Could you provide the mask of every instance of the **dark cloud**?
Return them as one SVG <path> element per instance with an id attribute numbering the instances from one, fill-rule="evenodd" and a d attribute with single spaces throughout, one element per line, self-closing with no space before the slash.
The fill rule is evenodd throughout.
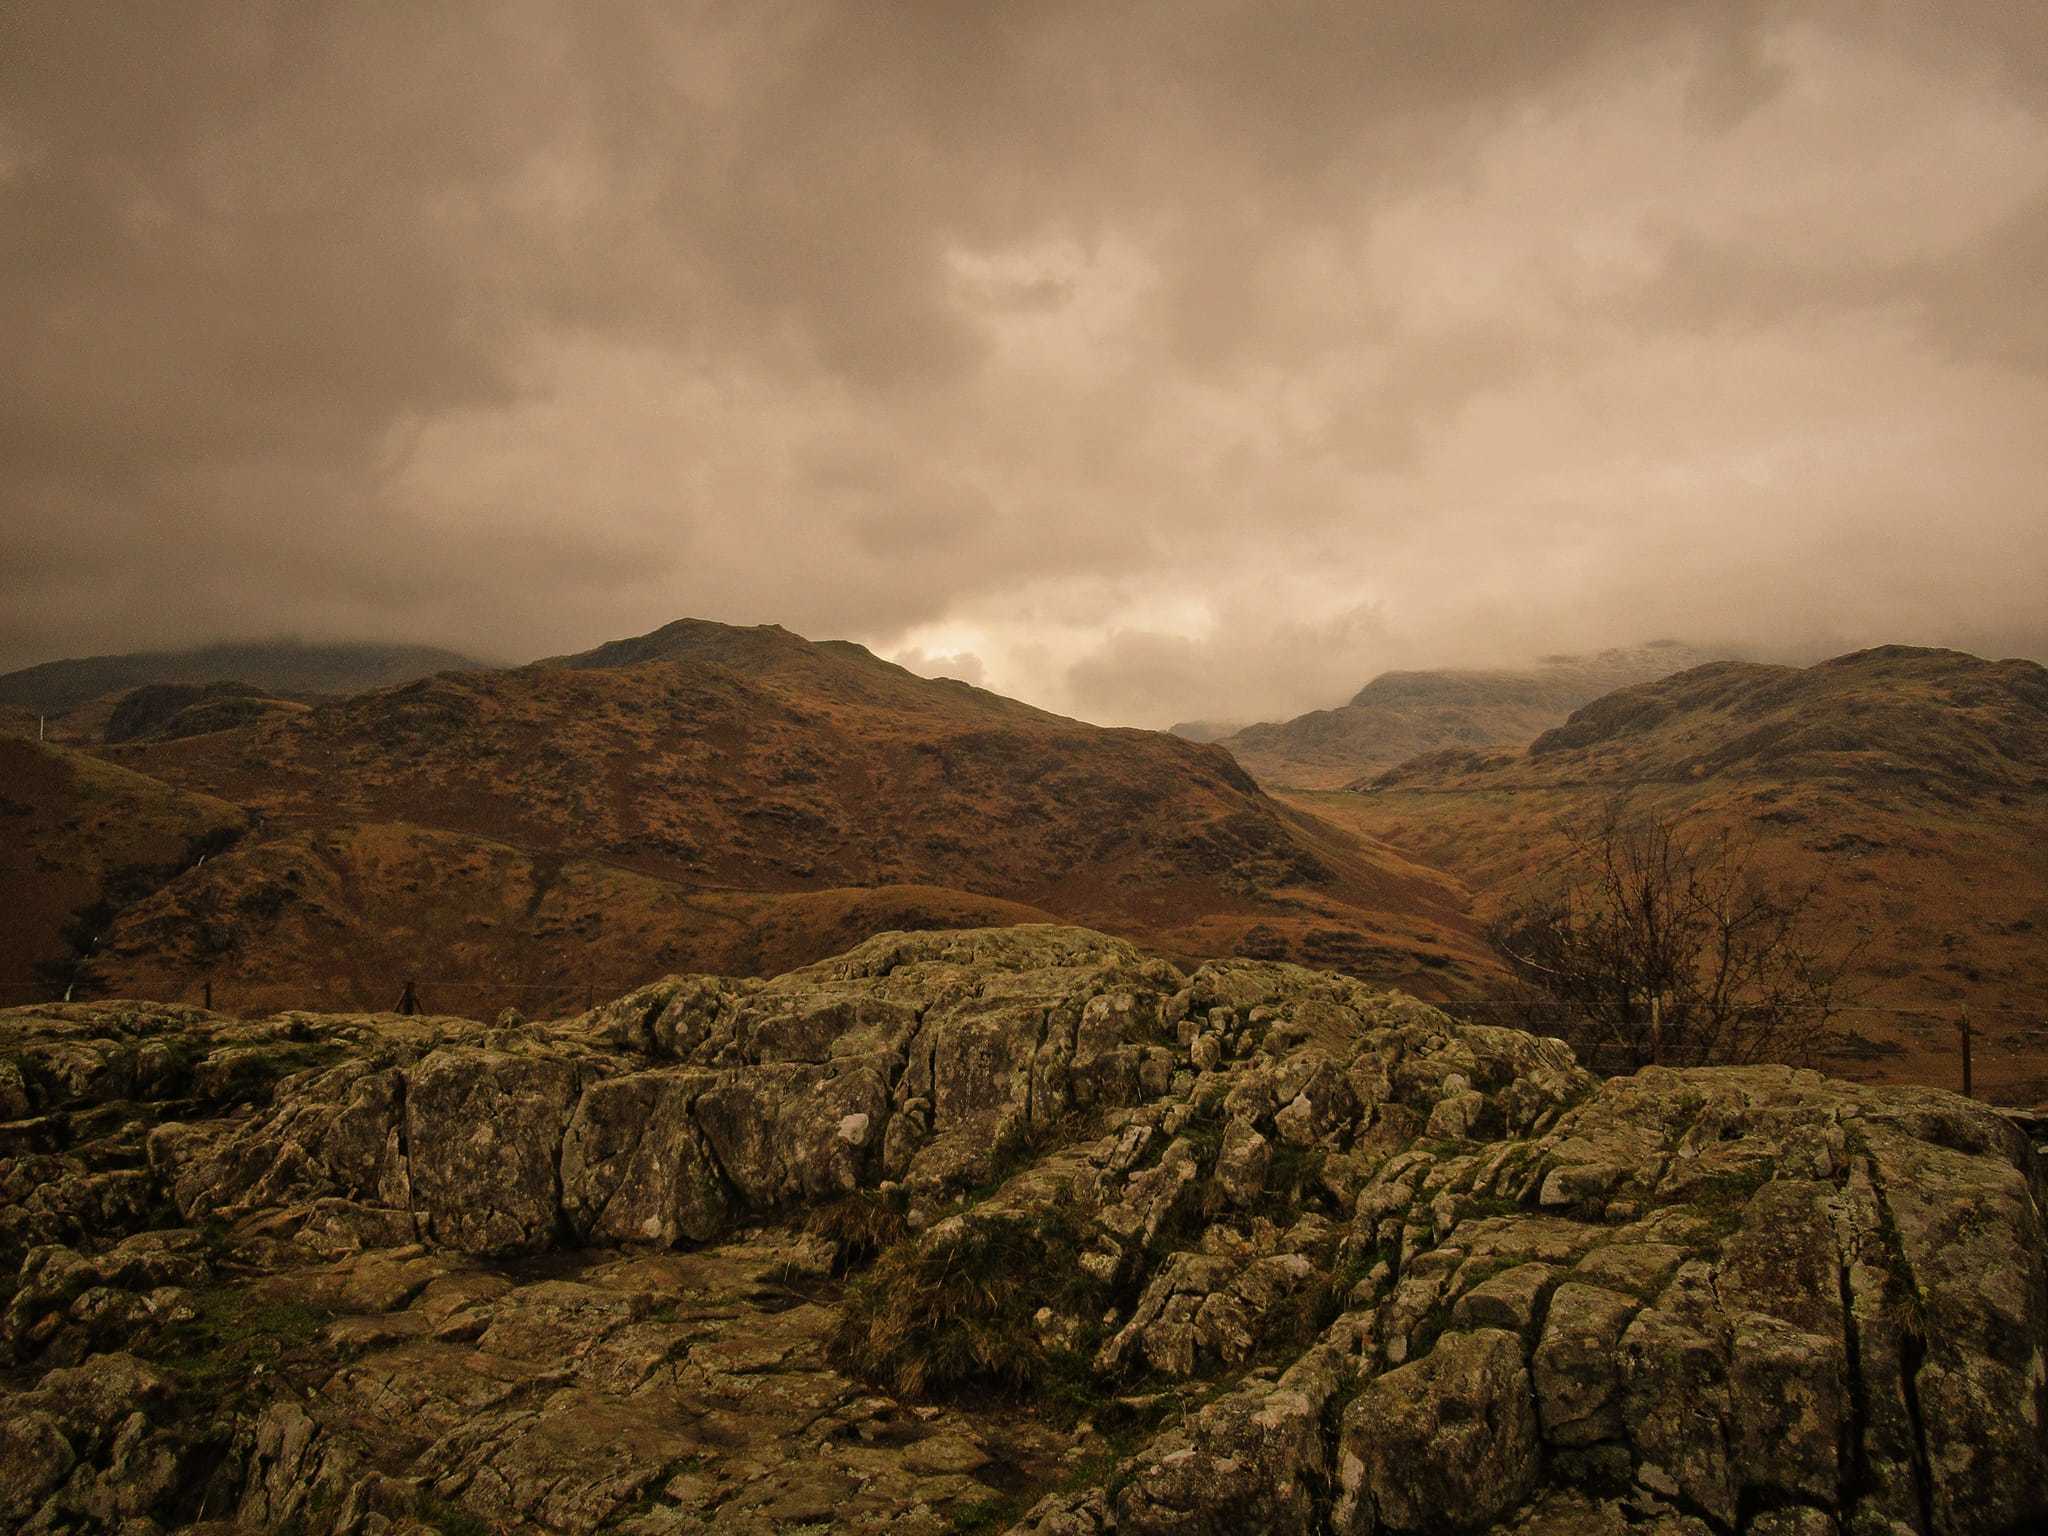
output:
<path id="1" fill-rule="evenodd" d="M 1814 1 L 1794 6 L 1434 0 L 1390 5 L 840 3 L 311 7 L 279 4 L 11 6 L 0 26 L 0 667 L 83 651 L 281 632 L 422 639 L 507 657 L 554 653 L 691 614 L 849 636 L 1059 708 L 1119 721 L 1281 713 L 1339 699 L 1381 666 L 1502 659 L 1668 633 L 1769 649 L 1914 637 L 2013 652 L 2040 647 L 2048 536 L 2040 505 L 2048 383 L 2048 28 L 2035 7 Z"/>

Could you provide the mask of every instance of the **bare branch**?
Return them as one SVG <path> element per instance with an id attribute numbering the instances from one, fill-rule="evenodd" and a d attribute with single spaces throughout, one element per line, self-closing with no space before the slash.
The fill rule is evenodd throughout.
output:
<path id="1" fill-rule="evenodd" d="M 1527 995 L 1552 1005 L 1540 1027 L 1565 1036 L 1590 1066 L 1625 1071 L 1647 1065 L 1810 1061 L 1836 1012 L 1853 950 L 1830 954 L 1811 936 L 1817 889 L 1772 890 L 1759 876 L 1755 839 L 1722 832 L 1688 841 L 1671 817 L 1628 817 L 1617 801 L 1592 827 L 1569 831 L 1571 872 L 1558 890 L 1546 896 L 1526 895 L 1490 926 L 1489 939 Z M 1661 1025 L 1654 1043 L 1647 1025 L 1655 998 Z"/>

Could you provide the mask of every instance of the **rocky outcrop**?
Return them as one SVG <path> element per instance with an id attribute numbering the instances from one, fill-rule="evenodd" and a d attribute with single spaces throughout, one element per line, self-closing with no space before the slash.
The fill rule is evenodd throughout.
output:
<path id="1" fill-rule="evenodd" d="M 2023 1130 L 1950 1094 L 1863 1088 L 1785 1069 L 1658 1071 L 1597 1083 L 1554 1040 L 1458 1023 L 1408 998 L 1284 965 L 1232 960 L 1186 973 L 1082 929 L 892 935 L 773 981 L 674 978 L 557 1023 L 296 1014 L 247 1023 L 177 1008 L 109 1003 L 0 1013 L 0 1185 L 11 1286 L 0 1321 L 0 1520 L 27 1530 L 226 1528 L 351 1533 L 490 1527 L 563 1531 L 1191 1532 L 2007 1532 L 2048 1517 L 2048 1181 Z"/>

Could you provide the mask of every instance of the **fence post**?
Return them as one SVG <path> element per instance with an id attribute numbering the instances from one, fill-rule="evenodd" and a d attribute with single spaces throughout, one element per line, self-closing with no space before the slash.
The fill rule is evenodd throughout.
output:
<path id="1" fill-rule="evenodd" d="M 1972 1035 L 1967 1009 L 1959 1013 L 1958 1024 L 1962 1062 L 1962 1092 L 1965 1097 L 1973 1097 L 1972 1066 Z"/>
<path id="2" fill-rule="evenodd" d="M 210 1012 L 213 1008 L 213 990 L 210 978 L 203 981 L 203 1006 Z"/>
<path id="3" fill-rule="evenodd" d="M 1662 1036 L 1661 1017 L 1661 993 L 1651 996 L 1650 1042 L 1651 1064 L 1662 1066 L 1661 1040 Z"/>

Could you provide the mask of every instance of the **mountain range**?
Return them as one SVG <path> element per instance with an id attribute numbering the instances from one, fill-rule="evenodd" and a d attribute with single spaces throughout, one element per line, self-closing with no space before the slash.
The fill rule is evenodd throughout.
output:
<path id="1" fill-rule="evenodd" d="M 1753 843 L 1758 872 L 1786 888 L 1815 887 L 1831 926 L 1858 954 L 1847 1071 L 1953 1083 L 1958 1013 L 1972 1014 L 1978 1084 L 2007 1098 L 2047 1098 L 2048 676 L 2037 664 L 1890 646 L 1803 668 L 1715 660 L 1560 708 L 1599 679 L 1693 657 L 1676 644 L 1547 661 L 1529 673 L 1394 673 L 1374 680 L 1343 710 L 1304 718 L 1334 733 L 1324 774 L 1393 749 L 1346 741 L 1369 720 L 1401 722 L 1412 740 L 1534 732 L 1514 747 L 1442 747 L 1322 788 L 1263 788 L 1225 746 L 1074 721 L 957 681 L 924 679 L 851 644 L 685 619 L 649 633 L 516 668 L 461 668 L 351 694 L 285 696 L 242 678 L 149 683 L 73 706 L 69 741 L 0 736 L 0 884 L 16 917 L 0 946 L 0 986 L 12 1000 L 111 994 L 215 1002 L 220 1008 L 390 1007 L 413 981 L 424 1005 L 479 1016 L 558 1011 L 677 970 L 772 975 L 886 931 L 1076 920 L 1183 962 L 1231 954 L 1339 969 L 1451 1002 L 1487 995 L 1501 978 L 1482 936 L 1487 920 L 1560 874 L 1574 829 L 1596 825 L 1614 804 Z"/>
<path id="2" fill-rule="evenodd" d="M 1345 967 L 1444 996 L 1471 991 L 1490 968 L 1456 882 L 1269 798 L 1227 754 L 1152 731 L 1098 729 L 953 681 L 932 681 L 880 660 L 860 646 L 685 620 L 639 637 L 516 669 L 449 671 L 395 687 L 269 711 L 204 732 L 158 728 L 94 747 L 92 755 L 44 743 L 36 752 L 53 806 L 36 805 L 38 819 L 60 825 L 70 790 L 110 764 L 165 805 L 239 818 L 246 830 L 204 863 L 120 845 L 105 861 L 166 876 L 143 896 L 139 876 L 84 903 L 99 923 L 44 923 L 44 949 L 15 984 L 68 971 L 67 985 L 108 994 L 195 998 L 208 983 L 234 1006 L 389 1006 L 405 981 L 439 989 L 438 1006 L 554 1008 L 679 969 L 768 972 L 832 953 L 876 930 L 1072 918 L 1142 940 L 1169 955 L 1243 952 Z M 47 952 L 49 929 L 69 931 L 66 952 Z"/>

